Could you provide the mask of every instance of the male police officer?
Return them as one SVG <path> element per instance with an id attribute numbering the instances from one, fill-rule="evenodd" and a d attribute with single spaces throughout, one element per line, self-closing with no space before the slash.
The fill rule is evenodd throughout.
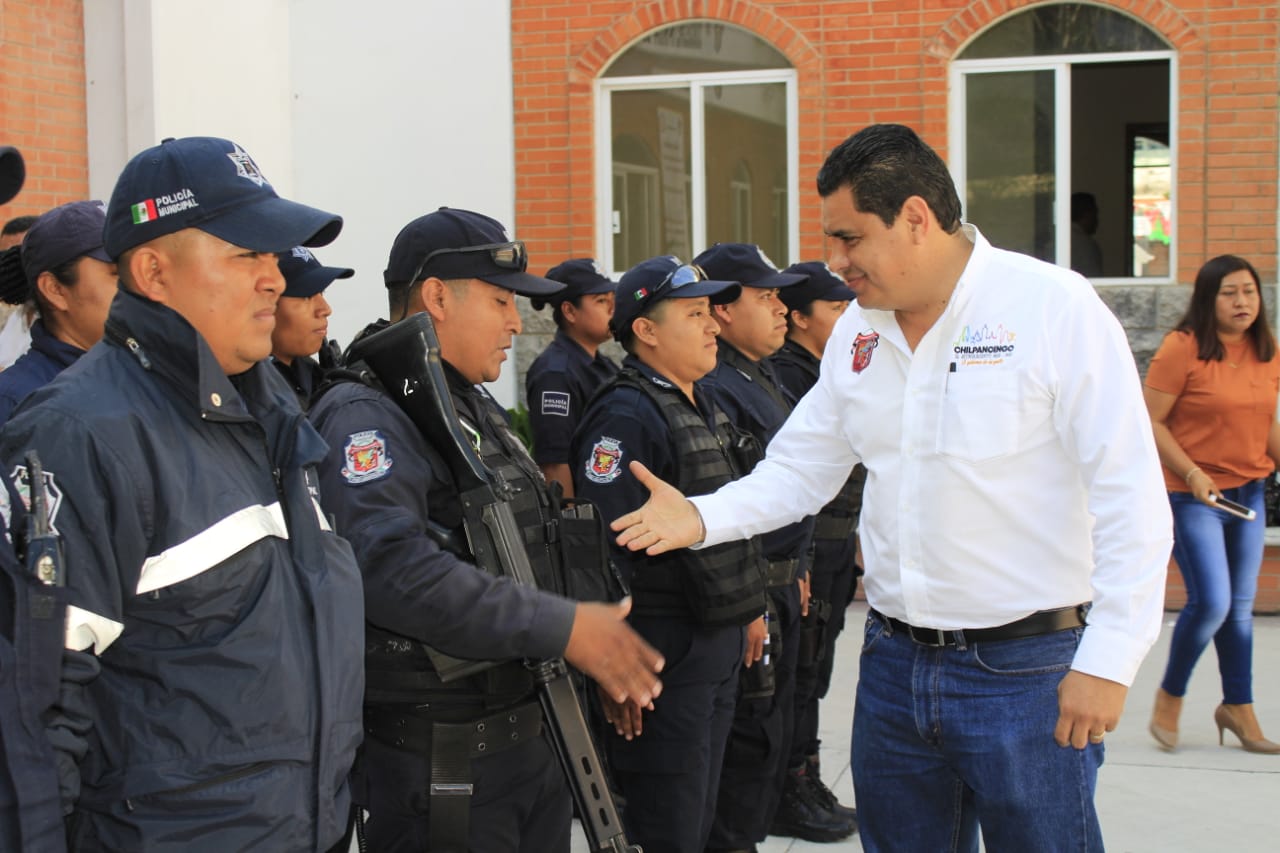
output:
<path id="1" fill-rule="evenodd" d="M 660 658 L 624 622 L 627 605 L 582 604 L 478 570 L 463 528 L 462 498 L 441 453 L 381 386 L 341 381 L 320 395 L 309 414 L 332 448 L 320 474 L 326 506 L 354 547 L 364 576 L 367 608 L 365 743 L 362 762 L 370 846 L 377 850 L 568 851 L 571 811 L 568 787 L 548 739 L 530 674 L 518 659 L 563 657 L 598 680 L 613 698 L 648 704 L 657 693 Z M 515 294 L 548 295 L 561 286 L 527 273 L 523 243 L 512 241 L 497 220 L 471 211 L 443 208 L 406 224 L 392 246 L 385 276 L 393 320 L 426 311 L 434 324 L 454 409 L 482 461 L 516 491 L 512 506 L 531 565 L 541 584 L 558 589 L 563 565 L 556 509 L 541 473 L 506 423 L 503 412 L 478 384 L 496 379 L 520 323 Z M 440 678 L 427 647 L 458 658 L 506 661 L 477 674 L 446 682 Z"/>
<path id="2" fill-rule="evenodd" d="M 235 143 L 210 137 L 164 141 L 133 158 L 123 170 L 108 205 L 104 248 L 118 263 L 122 286 L 109 312 L 104 339 L 58 378 L 26 399 L 0 435 L 0 457 L 19 482 L 33 478 L 23 458 L 27 447 L 38 449 L 51 499 L 51 521 L 66 546 L 68 596 L 59 715 L 46 724 L 58 761 L 73 850 L 267 850 L 326 851 L 342 836 L 349 813 L 348 775 L 359 740 L 361 679 L 360 581 L 349 547 L 330 531 L 314 498 L 323 441 L 303 419 L 291 393 L 265 359 L 269 353 L 276 301 L 283 287 L 276 254 L 298 244 L 324 245 L 338 235 L 341 218 L 279 198 L 249 155 Z"/>
<path id="3" fill-rule="evenodd" d="M 820 842 L 836 840 L 857 829 L 855 810 L 840 805 L 820 778 L 819 701 L 825 696 L 831 679 L 836 641 L 844 626 L 845 613 L 857 586 L 857 526 L 865 468 L 859 465 L 841 490 L 816 516 L 810 567 L 810 607 L 801 624 L 796 679 L 795 716 L 787 774 L 779 807 L 770 830 L 771 834 L 794 836 Z M 781 386 L 799 400 L 818 380 L 821 356 L 835 323 L 853 299 L 855 294 L 822 262 L 806 262 L 788 266 L 784 272 L 807 276 L 806 282 L 780 290 L 779 297 L 787 308 L 787 338 L 780 350 L 768 359 Z M 838 823 L 822 813 L 833 813 L 844 822 L 838 831 L 827 830 Z"/>
<path id="4" fill-rule="evenodd" d="M 617 731 L 608 741 L 609 755 L 617 784 L 626 799 L 624 822 L 632 838 L 647 851 L 702 853 L 711 830 L 726 739 L 732 721 L 740 661 L 754 664 L 762 655 L 764 602 L 762 569 L 755 541 L 697 552 L 682 551 L 652 560 L 614 548 L 635 599 L 632 625 L 674 662 L 654 714 L 606 702 L 606 715 Z M 640 460 L 691 493 L 706 493 L 739 474 L 725 450 L 737 442 L 729 422 L 694 384 L 715 366 L 717 325 L 710 304 L 734 298 L 741 288 L 734 282 L 707 281 L 701 271 L 662 256 L 641 263 L 623 276 L 618 287 L 614 324 L 615 334 L 628 354 L 622 373 L 593 399 L 572 444 L 577 493 L 597 503 L 604 518 L 613 519 L 644 498 L 645 489 L 626 470 L 629 460 Z M 744 625 L 758 622 L 759 630 L 744 650 Z"/>
<path id="5" fill-rule="evenodd" d="M 762 536 L 762 545 L 768 565 L 767 579 L 777 647 L 770 650 L 775 673 L 773 691 L 753 691 L 745 680 L 725 758 L 716 821 L 708 847 L 713 850 L 740 850 L 765 840 L 781 795 L 794 718 L 794 693 L 800 621 L 808 599 L 807 564 L 813 526 L 811 518 Z M 778 383 L 766 359 L 781 347 L 786 337 L 785 308 L 778 297 L 779 291 L 805 281 L 802 275 L 781 273 L 755 244 L 721 243 L 706 250 L 693 260 L 712 277 L 740 281 L 744 287 L 738 299 L 714 308 L 721 327 L 717 368 L 706 379 L 732 422 L 755 438 L 756 455 L 752 463 L 763 457 L 763 450 L 796 402 Z M 827 821 L 812 832 L 841 836 Z"/>

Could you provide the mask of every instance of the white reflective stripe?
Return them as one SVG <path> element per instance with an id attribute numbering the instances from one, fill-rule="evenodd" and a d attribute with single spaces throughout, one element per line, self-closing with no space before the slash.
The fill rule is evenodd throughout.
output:
<path id="1" fill-rule="evenodd" d="M 189 539 L 147 559 L 143 564 L 136 592 L 141 594 L 163 588 L 187 580 L 212 568 L 258 541 L 269 536 L 288 539 L 288 532 L 279 502 L 269 506 L 257 505 L 246 507 L 217 522 Z"/>
<path id="2" fill-rule="evenodd" d="M 320 527 L 324 531 L 332 532 L 332 528 L 327 519 L 320 504 L 313 496 L 311 499 L 313 503 L 316 512 Z"/>
<path id="3" fill-rule="evenodd" d="M 95 654 L 100 655 L 119 637 L 123 629 L 123 624 L 72 605 L 67 605 L 64 645 L 68 650 L 84 651 L 92 645 Z"/>

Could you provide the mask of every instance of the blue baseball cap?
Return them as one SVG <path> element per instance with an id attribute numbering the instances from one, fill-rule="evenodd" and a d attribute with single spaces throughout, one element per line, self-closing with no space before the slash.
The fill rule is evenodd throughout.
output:
<path id="1" fill-rule="evenodd" d="M 805 276 L 781 272 L 758 245 L 743 243 L 717 243 L 694 258 L 693 263 L 704 269 L 709 277 L 740 282 L 743 286 L 761 289 L 784 288 L 805 281 Z"/>
<path id="2" fill-rule="evenodd" d="M 354 274 L 354 269 L 323 266 L 308 248 L 298 245 L 289 251 L 279 255 L 279 266 L 286 283 L 282 296 L 298 298 L 308 298 L 324 291 L 334 280 L 351 278 Z"/>
<path id="3" fill-rule="evenodd" d="M 709 297 L 712 304 L 725 304 L 735 301 L 741 293 L 741 285 L 734 281 L 710 280 L 703 269 L 694 265 L 683 265 L 677 257 L 669 255 L 646 259 L 632 268 L 621 277 L 616 290 L 615 309 L 610 325 L 615 338 L 621 342 L 630 331 L 632 323 L 653 305 L 670 298 L 686 298 Z"/>
<path id="4" fill-rule="evenodd" d="M 76 201 L 53 208 L 40 216 L 25 234 L 21 246 L 22 267 L 29 286 L 33 287 L 40 274 L 57 268 L 70 261 L 87 256 L 108 263 L 112 260 L 103 247 L 104 207 L 102 201 Z"/>
<path id="5" fill-rule="evenodd" d="M 391 249 L 383 279 L 388 289 L 433 277 L 443 280 L 478 279 L 526 296 L 546 296 L 558 293 L 565 288 L 563 284 L 527 273 L 527 253 L 523 242 L 512 240 L 504 227 L 496 219 L 468 210 L 444 207 L 409 222 L 398 234 Z"/>
<path id="6" fill-rule="evenodd" d="M 838 302 L 856 300 L 856 294 L 822 260 L 793 264 L 782 272 L 790 274 L 801 274 L 807 277 L 806 282 L 779 290 L 779 297 L 789 310 L 799 310 L 818 300 Z"/>
<path id="7" fill-rule="evenodd" d="M 137 245 L 188 228 L 196 228 L 249 251 L 283 253 L 295 246 L 323 246 L 335 240 L 342 228 L 342 217 L 279 197 L 248 153 L 232 141 L 210 137 L 189 137 L 167 140 L 133 157 L 120 174 L 107 207 L 104 240 L 106 251 L 113 259 Z"/>
<path id="8" fill-rule="evenodd" d="M 578 258 L 564 261 L 547 272 L 545 278 L 565 284 L 565 288 L 546 301 L 553 304 L 586 295 L 614 292 L 617 283 L 607 277 L 594 258 Z"/>

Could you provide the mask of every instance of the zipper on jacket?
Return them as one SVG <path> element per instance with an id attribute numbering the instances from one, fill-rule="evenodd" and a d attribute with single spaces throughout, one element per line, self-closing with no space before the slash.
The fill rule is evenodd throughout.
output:
<path id="1" fill-rule="evenodd" d="M 139 362 L 144 369 L 150 370 L 152 366 L 148 358 L 134 337 L 128 337 L 125 341 L 126 346 Z"/>

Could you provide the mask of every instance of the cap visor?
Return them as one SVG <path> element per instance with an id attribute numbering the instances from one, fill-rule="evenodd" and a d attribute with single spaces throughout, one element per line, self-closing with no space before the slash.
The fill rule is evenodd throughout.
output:
<path id="1" fill-rule="evenodd" d="M 282 295 L 297 298 L 308 298 L 324 291 L 334 280 L 350 278 L 354 275 L 354 270 L 349 268 L 322 267 L 308 269 L 303 275 L 295 277 L 292 281 L 287 281 L 287 285 Z"/>
<path id="2" fill-rule="evenodd" d="M 711 304 L 726 304 L 737 300 L 741 293 L 742 287 L 738 282 L 705 280 L 687 284 L 669 292 L 668 298 L 686 298 L 709 297 Z"/>
<path id="3" fill-rule="evenodd" d="M 342 217 L 308 206 L 269 195 L 258 201 L 213 216 L 192 226 L 239 247 L 258 252 L 286 252 L 296 246 L 318 247 L 326 245 L 336 239 L 342 228 Z"/>
<path id="4" fill-rule="evenodd" d="M 475 275 L 476 278 L 525 296 L 547 296 L 556 294 L 566 287 L 561 283 L 522 272 Z"/>
<path id="5" fill-rule="evenodd" d="M 826 301 L 851 301 L 856 300 L 857 296 L 851 289 L 841 283 L 840 285 L 834 285 L 821 293 L 817 298 Z"/>
<path id="6" fill-rule="evenodd" d="M 749 283 L 744 282 L 745 286 L 762 289 L 782 288 L 808 281 L 809 275 L 779 272 Z"/>
<path id="7" fill-rule="evenodd" d="M 606 279 L 594 285 L 588 287 L 581 291 L 581 295 L 590 295 L 615 292 L 617 286 L 617 282 Z"/>

